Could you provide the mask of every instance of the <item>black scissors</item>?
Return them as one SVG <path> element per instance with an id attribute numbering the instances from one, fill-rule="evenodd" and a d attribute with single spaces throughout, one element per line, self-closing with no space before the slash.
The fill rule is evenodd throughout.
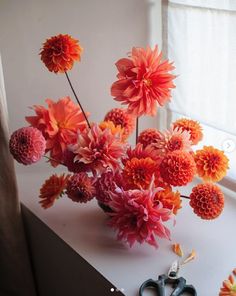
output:
<path id="1" fill-rule="evenodd" d="M 150 279 L 144 282 L 141 286 L 139 290 L 139 296 L 144 296 L 144 290 L 153 288 L 156 292 L 156 296 L 166 296 L 165 291 L 166 285 L 172 285 L 174 289 L 171 294 L 170 296 L 180 296 L 184 294 L 182 293 L 188 293 L 193 296 L 197 296 L 197 293 L 195 289 L 192 285 L 188 285 L 186 284 L 186 280 L 182 277 L 178 277 L 178 273 L 180 268 L 179 260 L 175 260 L 171 266 L 167 275 L 166 274 L 160 275 L 156 281 L 151 279 Z"/>

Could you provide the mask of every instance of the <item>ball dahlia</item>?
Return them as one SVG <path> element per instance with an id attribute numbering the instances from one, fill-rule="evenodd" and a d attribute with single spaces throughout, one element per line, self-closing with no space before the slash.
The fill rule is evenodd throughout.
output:
<path id="1" fill-rule="evenodd" d="M 217 185 L 210 183 L 203 183 L 205 184 L 200 184 L 195 187 L 192 189 L 192 193 L 190 195 L 190 205 L 193 209 L 195 214 L 196 214 L 203 219 L 214 219 L 220 215 L 224 207 L 224 196 L 221 190 Z"/>
<path id="2" fill-rule="evenodd" d="M 82 173 L 77 173 L 70 177 L 70 178 L 67 183 L 66 192 L 67 196 L 71 199 L 76 202 L 83 203 L 85 203 L 92 199 L 95 195 L 94 178 L 88 176 L 87 173 L 81 172 Z"/>
<path id="3" fill-rule="evenodd" d="M 148 190 L 131 190 L 125 191 L 118 188 L 112 195 L 112 199 L 108 206 L 114 211 L 110 214 L 111 218 L 108 224 L 119 232 L 117 236 L 118 240 L 124 240 L 131 246 L 136 242 L 143 243 L 145 242 L 156 247 L 158 247 L 155 237 L 156 235 L 162 238 L 170 239 L 170 232 L 163 223 L 171 218 L 171 211 L 162 207 L 161 203 L 156 204 L 152 201 L 155 193 L 152 189 Z"/>
<path id="4" fill-rule="evenodd" d="M 149 145 L 157 143 L 157 142 L 163 138 L 161 132 L 156 129 L 152 128 L 150 128 L 141 132 L 138 137 L 138 143 L 142 144 L 144 148 L 148 146 Z"/>
<path id="5" fill-rule="evenodd" d="M 174 128 L 181 128 L 181 129 L 189 132 L 191 136 L 190 139 L 191 140 L 193 145 L 195 145 L 199 143 L 202 140 L 203 136 L 202 128 L 200 124 L 196 121 L 189 119 L 184 118 L 176 120 L 173 124 Z"/>
<path id="6" fill-rule="evenodd" d="M 138 47 L 133 47 L 130 58 L 123 58 L 117 61 L 116 66 L 119 72 L 117 76 L 118 80 L 114 82 L 111 88 L 111 95 L 115 97 L 115 100 L 120 101 L 124 104 L 128 105 L 128 112 L 136 116 L 140 116 L 145 114 L 155 116 L 157 105 L 162 106 L 171 98 L 171 89 L 175 87 L 173 80 L 176 77 L 169 72 L 174 69 L 173 63 L 171 63 L 167 60 L 162 61 L 162 53 L 159 53 L 157 46 L 152 50 L 149 46 L 146 49 Z"/>
<path id="7" fill-rule="evenodd" d="M 68 180 L 70 176 L 69 175 L 65 175 L 63 174 L 59 176 L 55 174 L 45 181 L 40 190 L 40 193 L 39 198 L 41 199 L 39 203 L 40 203 L 42 207 L 46 209 L 50 207 L 54 204 L 55 200 L 62 196 L 67 185 Z"/>
<path id="8" fill-rule="evenodd" d="M 227 172 L 229 161 L 224 152 L 217 149 L 211 146 L 204 146 L 202 150 L 197 150 L 194 158 L 195 160 L 198 175 L 205 181 L 210 181 L 217 182 L 221 180 L 225 176 Z"/>
<path id="9" fill-rule="evenodd" d="M 24 127 L 17 130 L 12 134 L 10 139 L 9 144 L 10 151 L 14 158 L 20 163 L 27 165 L 34 163 L 40 160 L 44 154 L 45 153 L 46 143 L 45 139 L 42 134 L 41 131 L 36 128 L 32 127 Z"/>
<path id="10" fill-rule="evenodd" d="M 113 109 L 109 111 L 106 115 L 104 119 L 104 121 L 111 121 L 113 122 L 115 126 L 120 126 L 123 130 L 123 139 L 125 140 L 131 135 L 134 130 L 135 126 L 135 117 L 128 113 L 126 109 L 118 108 L 113 108 Z"/>
<path id="11" fill-rule="evenodd" d="M 181 151 L 176 151 L 168 153 L 163 159 L 161 162 L 160 167 L 160 174 L 164 181 L 171 185 L 176 186 L 182 186 L 187 184 L 192 181 L 195 173 L 196 168 L 195 163 L 193 158 L 188 152 L 179 150 Z"/>
<path id="12" fill-rule="evenodd" d="M 82 48 L 79 44 L 78 40 L 74 39 L 69 35 L 64 35 L 60 34 L 52 37 L 46 40 L 40 53 L 41 59 L 49 71 L 57 73 L 63 73 L 69 70 L 73 67 L 75 61 L 80 61 L 81 54 L 82 52 Z"/>

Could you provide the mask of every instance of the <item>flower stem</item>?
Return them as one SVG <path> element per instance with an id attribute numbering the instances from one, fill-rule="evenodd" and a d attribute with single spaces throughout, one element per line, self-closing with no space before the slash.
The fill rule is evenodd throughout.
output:
<path id="1" fill-rule="evenodd" d="M 78 96 L 77 96 L 75 91 L 73 87 L 67 72 L 65 72 L 65 74 L 66 76 L 72 91 L 78 104 L 79 104 L 81 110 L 83 114 L 89 128 L 91 129 L 91 126 L 89 122 L 85 112 L 78 98 Z"/>
<path id="2" fill-rule="evenodd" d="M 64 165 L 65 165 L 65 164 L 54 159 L 45 155 L 43 157 L 51 161 L 53 161 L 59 164 Z"/>
<path id="3" fill-rule="evenodd" d="M 190 199 L 190 197 L 189 196 L 181 195 L 181 197 L 186 199 Z"/>
<path id="4" fill-rule="evenodd" d="M 137 115 L 136 122 L 136 145 L 138 143 L 138 139 L 139 127 L 139 118 Z"/>

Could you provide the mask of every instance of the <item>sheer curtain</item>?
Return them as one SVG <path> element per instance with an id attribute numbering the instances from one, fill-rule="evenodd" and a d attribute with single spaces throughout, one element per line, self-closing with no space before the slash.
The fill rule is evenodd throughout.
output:
<path id="1" fill-rule="evenodd" d="M 179 117 L 184 116 L 190 117 L 201 122 L 204 126 L 206 138 L 204 144 L 211 144 L 225 150 L 231 162 L 230 176 L 236 179 L 236 119 L 235 115 L 236 109 L 236 10 L 236 1 L 232 0 L 171 0 L 162 2 L 166 7 L 164 17 L 165 26 L 164 45 L 169 59 L 175 61 L 176 73 L 178 76 L 176 80 L 176 88 L 173 93 L 173 99 L 168 107 L 172 120 Z"/>

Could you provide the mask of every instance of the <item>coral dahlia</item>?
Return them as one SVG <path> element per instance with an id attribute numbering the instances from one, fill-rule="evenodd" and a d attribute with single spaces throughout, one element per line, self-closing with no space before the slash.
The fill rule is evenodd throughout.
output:
<path id="1" fill-rule="evenodd" d="M 50 157 L 56 161 L 51 161 L 52 166 L 56 166 L 63 161 L 63 154 L 66 149 L 68 144 L 76 143 L 78 132 L 83 130 L 86 126 L 83 114 L 79 106 L 72 101 L 69 97 L 65 97 L 60 99 L 56 102 L 50 99 L 46 99 L 46 103 L 48 104 L 48 109 L 42 106 L 34 106 L 33 108 L 36 114 L 35 116 L 30 116 L 26 117 L 27 122 L 29 122 L 32 126 L 37 128 L 41 130 L 46 140 L 46 152 L 50 152 Z"/>
<path id="2" fill-rule="evenodd" d="M 113 109 L 109 111 L 106 115 L 104 119 L 104 121 L 111 121 L 113 122 L 115 126 L 120 126 L 123 130 L 123 139 L 125 140 L 131 135 L 134 130 L 135 126 L 135 117 L 128 113 L 126 109 L 118 108 L 113 108 Z"/>
<path id="3" fill-rule="evenodd" d="M 203 136 L 202 128 L 200 124 L 196 121 L 190 119 L 183 118 L 176 120 L 173 124 L 174 128 L 181 128 L 181 129 L 189 132 L 191 136 L 190 139 L 191 140 L 193 145 L 195 145 L 199 143 L 202 140 Z"/>
<path id="4" fill-rule="evenodd" d="M 169 152 L 180 150 L 189 152 L 192 151 L 191 146 L 192 143 L 190 139 L 190 133 L 187 131 L 182 131 L 182 129 L 175 128 L 174 130 L 173 127 L 169 130 L 165 131 L 165 132 L 160 134 L 160 139 L 155 142 L 157 143 L 152 144 L 155 149 L 157 153 L 163 156 Z"/>
<path id="5" fill-rule="evenodd" d="M 94 179 L 93 177 L 89 177 L 86 172 L 80 172 L 82 173 L 77 173 L 70 177 L 69 181 L 68 181 L 66 189 L 66 193 L 70 199 L 71 199 L 76 202 L 83 203 L 85 203 L 92 199 L 95 195 Z"/>
<path id="6" fill-rule="evenodd" d="M 210 183 L 203 183 L 205 184 L 200 184 L 196 186 L 192 189 L 192 193 L 190 195 L 190 205 L 193 209 L 195 214 L 196 214 L 203 219 L 214 219 L 220 215 L 224 207 L 224 196 L 221 190 L 217 185 Z"/>
<path id="7" fill-rule="evenodd" d="M 164 226 L 163 222 L 165 222 L 171 218 L 171 211 L 162 207 L 161 203 L 155 204 L 153 200 L 155 192 L 151 189 L 147 190 L 131 190 L 125 191 L 118 188 L 112 195 L 112 199 L 108 206 L 114 211 L 110 214 L 111 218 L 108 224 L 118 231 L 117 239 L 123 240 L 129 243 L 130 247 L 136 242 L 142 243 L 146 242 L 151 245 L 158 247 L 155 237 L 156 235 L 162 238 L 170 239 L 170 231 Z"/>
<path id="8" fill-rule="evenodd" d="M 159 53 L 156 45 L 153 51 L 150 47 L 144 48 L 133 47 L 130 58 L 123 58 L 117 61 L 116 66 L 119 72 L 117 76 L 118 80 L 114 82 L 111 88 L 111 95 L 115 97 L 115 100 L 120 101 L 124 104 L 128 105 L 128 112 L 136 116 L 140 116 L 145 114 L 155 116 L 157 105 L 162 106 L 171 98 L 171 89 L 175 87 L 173 80 L 175 76 L 169 72 L 174 69 L 173 63 L 171 63 L 167 60 L 162 61 L 162 53 Z"/>
<path id="9" fill-rule="evenodd" d="M 57 73 L 63 73 L 69 70 L 73 67 L 75 61 L 80 61 L 81 54 L 82 52 L 82 48 L 79 44 L 78 40 L 74 39 L 69 35 L 64 35 L 60 34 L 52 37 L 46 40 L 40 53 L 41 59 L 49 71 Z"/>
<path id="10" fill-rule="evenodd" d="M 77 143 L 75 145 L 71 145 L 70 148 L 71 151 L 76 154 L 73 162 L 82 162 L 88 170 L 91 170 L 94 174 L 98 174 L 104 172 L 108 167 L 115 170 L 120 167 L 120 158 L 123 157 L 126 149 L 126 145 L 119 140 L 115 134 L 114 136 L 109 128 L 102 130 L 96 123 L 89 130 L 85 130 L 78 135 Z"/>
<path id="11" fill-rule="evenodd" d="M 27 165 L 34 163 L 40 160 L 44 154 L 45 152 L 46 143 L 45 139 L 42 134 L 41 131 L 36 128 L 32 127 L 24 127 L 15 131 L 11 136 L 9 143 L 9 148 L 11 153 L 16 160 L 20 163 Z"/>
<path id="12" fill-rule="evenodd" d="M 169 153 L 165 156 L 161 162 L 160 167 L 160 174 L 164 181 L 171 185 L 176 186 L 182 186 L 187 184 L 192 181 L 195 173 L 196 168 L 195 163 L 193 158 L 188 152 L 179 150 L 180 151 L 174 151 Z"/>
<path id="13" fill-rule="evenodd" d="M 42 207 L 46 209 L 50 207 L 54 204 L 55 200 L 62 196 L 67 185 L 68 180 L 70 176 L 69 175 L 65 175 L 63 174 L 59 176 L 55 174 L 53 174 L 50 178 L 45 181 L 40 190 L 40 193 L 39 198 L 41 199 L 39 203 L 40 203 Z"/>
<path id="14" fill-rule="evenodd" d="M 194 158 L 195 160 L 198 175 L 205 181 L 210 181 L 217 182 L 219 181 L 225 176 L 227 172 L 229 161 L 224 152 L 217 149 L 211 146 L 204 146 L 202 150 L 197 150 Z"/>

